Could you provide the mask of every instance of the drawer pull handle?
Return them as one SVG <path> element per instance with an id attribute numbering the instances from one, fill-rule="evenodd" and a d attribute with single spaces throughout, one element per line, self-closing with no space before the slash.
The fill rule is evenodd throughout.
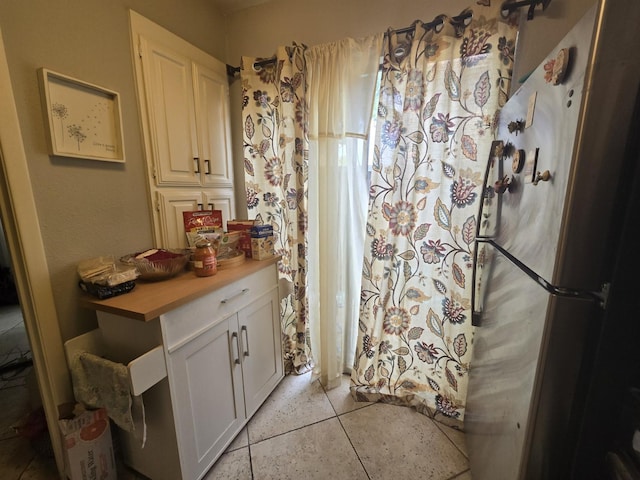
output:
<path id="1" fill-rule="evenodd" d="M 243 355 L 246 357 L 249 357 L 249 348 L 248 331 L 247 326 L 243 325 L 241 328 L 241 332 L 244 332 L 245 336 L 245 350 Z"/>
<path id="2" fill-rule="evenodd" d="M 233 332 L 231 338 L 231 349 L 233 360 L 235 364 L 240 364 L 240 363 L 239 350 L 240 352 L 238 336 L 237 332 Z M 234 337 L 235 338 L 236 350 L 238 353 L 237 357 L 234 353 L 233 344 Z"/>
<path id="3" fill-rule="evenodd" d="M 249 292 L 249 288 L 245 288 L 236 294 L 228 298 L 222 299 L 220 303 L 225 304 L 238 297 L 245 294 L 245 293 Z"/>

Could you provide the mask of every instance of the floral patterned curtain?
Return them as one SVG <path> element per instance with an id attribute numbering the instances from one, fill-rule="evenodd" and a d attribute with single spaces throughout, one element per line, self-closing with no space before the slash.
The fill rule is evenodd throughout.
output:
<path id="1" fill-rule="evenodd" d="M 301 373 L 311 368 L 308 340 L 307 259 L 307 237 L 308 155 L 306 86 L 304 62 L 305 46 L 295 45 L 288 47 L 279 47 L 275 61 L 261 66 L 254 65 L 260 59 L 243 57 L 241 69 L 243 92 L 243 138 L 245 181 L 249 217 L 274 226 L 276 254 L 283 256 L 278 266 L 282 289 L 290 292 L 281 303 L 283 340 L 286 370 Z"/>
<path id="2" fill-rule="evenodd" d="M 515 19 L 502 21 L 498 7 L 475 6 L 471 23 L 465 28 L 455 28 L 446 17 L 443 29 L 438 33 L 421 25 L 402 36 L 389 31 L 385 49 L 378 109 L 376 142 L 369 196 L 369 207 L 361 299 L 359 334 L 351 388 L 358 400 L 381 401 L 410 406 L 445 423 L 461 428 L 464 413 L 473 330 L 471 324 L 471 275 L 478 208 L 484 171 L 490 150 L 496 114 L 506 100 L 512 69 L 514 44 L 517 30 Z"/>

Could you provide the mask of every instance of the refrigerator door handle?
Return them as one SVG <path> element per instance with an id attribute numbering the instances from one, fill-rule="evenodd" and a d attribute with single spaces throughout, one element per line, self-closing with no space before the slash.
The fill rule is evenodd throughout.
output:
<path id="1" fill-rule="evenodd" d="M 476 227 L 476 238 L 481 239 L 492 238 L 498 233 L 501 208 L 501 202 L 500 195 L 496 191 L 490 177 L 494 168 L 497 168 L 497 179 L 501 179 L 504 177 L 503 172 L 503 164 L 505 144 L 501 141 L 497 140 L 492 143 L 484 175 L 481 197 L 479 204 L 478 219 Z M 489 227 L 485 224 L 491 216 L 491 212 L 487 215 L 486 207 L 488 202 L 492 197 L 496 203 L 494 220 L 493 233 L 484 231 Z"/>
<path id="2" fill-rule="evenodd" d="M 572 289 L 554 285 L 548 282 L 537 274 L 509 252 L 492 240 L 486 240 L 510 261 L 519 268 L 527 275 L 551 294 L 557 296 L 595 301 L 602 309 L 606 308 L 609 286 L 608 282 L 602 286 L 600 291 L 593 291 Z"/>

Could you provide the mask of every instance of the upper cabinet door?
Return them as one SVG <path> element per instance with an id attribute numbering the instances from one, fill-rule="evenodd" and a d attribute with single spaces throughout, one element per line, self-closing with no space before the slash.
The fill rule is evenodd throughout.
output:
<path id="1" fill-rule="evenodd" d="M 140 52 L 142 63 L 153 159 L 153 173 L 156 185 L 201 185 L 200 170 L 193 92 L 192 61 L 186 58 L 160 44 L 140 36 Z"/>
<path id="2" fill-rule="evenodd" d="M 193 65 L 194 88 L 198 138 L 201 155 L 201 162 L 203 174 L 202 178 L 203 186 L 233 186 L 233 172 L 231 158 L 231 147 L 229 101 L 229 90 L 225 64 L 211 58 L 211 68 L 195 63 Z"/>
<path id="3" fill-rule="evenodd" d="M 203 210 L 203 196 L 201 190 L 191 189 L 159 189 L 157 192 L 157 202 L 159 215 L 163 226 L 159 244 L 163 248 L 184 248 L 188 247 L 184 225 L 183 212 L 190 211 Z"/>
<path id="4" fill-rule="evenodd" d="M 223 227 L 226 231 L 227 222 L 236 218 L 234 192 L 232 188 L 212 188 L 210 189 L 203 190 L 204 204 L 204 209 L 219 210 L 222 212 L 223 223 Z"/>

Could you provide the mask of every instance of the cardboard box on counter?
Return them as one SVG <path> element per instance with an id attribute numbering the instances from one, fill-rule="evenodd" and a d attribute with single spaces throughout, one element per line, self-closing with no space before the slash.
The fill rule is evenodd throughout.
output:
<path id="1" fill-rule="evenodd" d="M 267 237 L 273 235 L 273 226 L 269 224 L 265 225 L 253 225 L 250 230 L 251 238 L 260 238 Z"/>
<path id="2" fill-rule="evenodd" d="M 242 235 L 239 241 L 238 248 L 245 253 L 245 258 L 251 258 L 252 254 L 251 240 L 250 229 L 254 224 L 254 220 L 228 220 L 227 223 L 227 231 L 241 231 Z"/>
<path id="3" fill-rule="evenodd" d="M 273 257 L 275 253 L 274 248 L 274 243 L 275 237 L 272 235 L 265 237 L 252 237 L 251 240 L 252 254 L 252 258 L 256 260 L 262 260 Z"/>
<path id="4" fill-rule="evenodd" d="M 65 472 L 69 480 L 86 480 L 90 479 L 117 480 L 117 475 L 109 420 L 106 409 L 86 410 L 77 407 L 73 410 L 73 404 L 66 404 L 59 407 L 60 412 L 59 427 L 63 442 L 65 455 Z"/>

